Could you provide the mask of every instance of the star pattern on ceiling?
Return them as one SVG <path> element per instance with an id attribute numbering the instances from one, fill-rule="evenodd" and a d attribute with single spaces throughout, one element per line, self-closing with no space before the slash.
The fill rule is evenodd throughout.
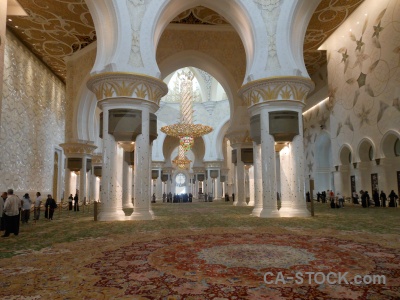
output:
<path id="1" fill-rule="evenodd" d="M 383 32 L 383 29 L 385 28 L 381 27 L 381 21 L 375 26 L 373 26 L 374 30 L 374 32 L 372 36 L 372 37 L 376 37 L 379 38 L 379 35 L 382 30 Z"/>
<path id="2" fill-rule="evenodd" d="M 359 88 L 360 88 L 365 85 L 367 75 L 361 72 L 357 80 L 357 81 Z"/>
<path id="3" fill-rule="evenodd" d="M 20 4 L 29 16 L 13 17 L 7 23 L 7 27 L 58 76 L 65 82 L 66 74 L 66 66 L 64 58 L 82 49 L 96 40 L 95 28 L 85 0 L 19 0 Z M 315 73 L 320 67 L 326 63 L 326 51 L 318 51 L 317 49 L 347 18 L 364 0 L 358 0 L 340 1 L 322 0 L 313 15 L 307 29 L 304 44 L 304 59 L 309 74 Z M 180 25 L 193 24 L 212 26 L 222 25 L 230 26 L 228 22 L 220 15 L 210 9 L 201 6 L 197 6 L 179 14 L 172 22 Z M 379 24 L 374 27 L 375 31 L 374 36 L 379 37 L 379 33 L 384 29 Z"/>

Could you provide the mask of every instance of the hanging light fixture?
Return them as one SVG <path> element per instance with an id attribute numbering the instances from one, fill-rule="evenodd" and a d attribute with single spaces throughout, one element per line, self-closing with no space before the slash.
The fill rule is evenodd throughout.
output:
<path id="1" fill-rule="evenodd" d="M 193 85 L 192 81 L 195 75 L 190 71 L 183 71 L 177 74 L 181 82 L 181 97 L 182 99 L 180 107 L 180 122 L 178 123 L 162 127 L 161 131 L 167 135 L 179 138 L 180 142 L 179 153 L 177 158 L 172 161 L 177 164 L 179 168 L 184 165 L 183 170 L 190 161 L 184 154 L 191 149 L 194 143 L 194 138 L 202 136 L 211 132 L 213 128 L 209 126 L 200 124 L 193 124 Z"/>

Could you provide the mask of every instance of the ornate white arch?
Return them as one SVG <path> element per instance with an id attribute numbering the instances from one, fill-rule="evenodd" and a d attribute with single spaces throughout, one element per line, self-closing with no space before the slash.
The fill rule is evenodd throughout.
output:
<path id="1" fill-rule="evenodd" d="M 381 158 L 385 158 L 394 157 L 394 143 L 398 137 L 400 140 L 400 134 L 398 131 L 394 130 L 388 130 L 384 135 L 381 140 L 380 146 L 380 150 Z"/>
<path id="2" fill-rule="evenodd" d="M 340 148 L 338 153 L 339 155 L 339 161 L 341 165 L 346 165 L 351 163 L 354 162 L 354 152 L 350 144 L 344 143 Z M 346 153 L 345 155 L 344 151 L 347 150 L 351 153 L 352 158 L 350 162 L 347 163 L 348 160 L 348 157 L 345 157 Z M 346 163 L 342 163 L 345 161 Z"/>
<path id="3" fill-rule="evenodd" d="M 360 162 L 370 161 L 369 158 L 369 147 L 365 149 L 365 145 L 369 144 L 370 145 L 368 146 L 372 146 L 374 155 L 373 159 L 377 158 L 376 153 L 376 148 L 374 143 L 371 138 L 365 137 L 362 139 L 361 139 L 357 147 L 357 152 L 355 155 L 354 161 L 362 161 Z"/>
<path id="4" fill-rule="evenodd" d="M 171 0 L 167 1 L 152 1 L 149 5 L 144 18 L 150 26 L 142 26 L 141 33 L 141 50 L 144 63 L 152 69 L 156 71 L 157 67 L 155 60 L 156 49 L 162 33 L 171 20 L 181 12 L 193 7 L 201 5 L 209 8 L 215 11 L 224 17 L 235 29 L 238 33 L 244 45 L 246 53 L 247 70 L 246 74 L 251 74 L 251 67 L 255 61 L 266 66 L 266 58 L 265 54 L 268 46 L 265 38 L 267 34 L 266 29 L 258 24 L 263 24 L 263 20 L 255 3 L 251 1 L 243 0 L 231 1 L 233 0 L 221 0 L 217 1 L 211 0 L 195 0 L 191 1 L 183 0 Z M 225 9 L 229 6 L 229 10 Z M 259 41 L 257 45 L 256 41 Z"/>
<path id="5" fill-rule="evenodd" d="M 239 88 L 230 72 L 219 62 L 213 58 L 201 52 L 189 50 L 177 53 L 167 58 L 159 64 L 161 72 L 161 77 L 163 78 L 175 71 L 186 66 L 192 66 L 204 70 L 216 79 L 222 86 L 226 92 L 230 103 L 230 115 L 233 115 L 235 104 L 239 105 L 241 101 L 236 92 Z"/>

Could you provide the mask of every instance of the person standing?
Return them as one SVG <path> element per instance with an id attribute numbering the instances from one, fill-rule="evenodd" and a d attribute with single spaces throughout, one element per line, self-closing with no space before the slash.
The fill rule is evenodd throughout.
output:
<path id="1" fill-rule="evenodd" d="M 387 197 L 385 193 L 383 192 L 385 191 L 381 191 L 380 195 L 381 205 L 382 207 L 386 207 L 386 203 Z"/>
<path id="2" fill-rule="evenodd" d="M 30 209 L 31 211 L 32 202 L 30 198 L 28 193 L 27 193 L 23 196 L 22 201 L 22 223 L 28 223 L 30 216 Z"/>
<path id="3" fill-rule="evenodd" d="M 3 192 L 0 198 L 0 231 L 4 231 L 4 220 L 5 222 L 4 213 L 4 205 L 5 201 L 7 198 L 7 193 L 5 192 Z"/>
<path id="4" fill-rule="evenodd" d="M 391 192 L 388 196 L 389 200 L 389 207 L 396 207 L 397 205 L 397 201 L 395 201 L 399 198 L 398 197 L 395 193 L 394 190 L 391 190 Z"/>
<path id="5" fill-rule="evenodd" d="M 374 190 L 372 196 L 374 202 L 374 206 L 376 207 L 380 207 L 379 194 L 377 190 Z"/>
<path id="6" fill-rule="evenodd" d="M 68 199 L 69 211 L 72 211 L 72 203 L 74 198 L 72 194 L 71 193 Z"/>
<path id="7" fill-rule="evenodd" d="M 42 200 L 41 193 L 39 192 L 36 193 L 36 198 L 34 206 L 34 220 L 39 220 L 40 214 L 41 202 Z"/>
<path id="8" fill-rule="evenodd" d="M 20 212 L 21 206 L 21 201 L 19 197 L 15 195 L 13 189 L 8 189 L 7 194 L 8 196 L 6 200 L 4 205 L 5 221 L 5 231 L 4 235 L 1 236 L 4 237 L 8 237 L 12 232 L 16 237 L 19 233 Z"/>
<path id="9" fill-rule="evenodd" d="M 48 218 L 50 220 L 54 219 L 53 218 L 54 211 L 57 207 L 57 205 L 55 201 L 50 194 L 47 197 L 46 203 L 45 204 L 46 214 L 46 218 Z"/>
<path id="10" fill-rule="evenodd" d="M 74 197 L 74 211 L 79 211 L 79 200 L 77 192 Z"/>

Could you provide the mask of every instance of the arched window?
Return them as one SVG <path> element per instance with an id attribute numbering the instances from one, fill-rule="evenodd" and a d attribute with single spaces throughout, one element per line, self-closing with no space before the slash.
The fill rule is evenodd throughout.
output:
<path id="1" fill-rule="evenodd" d="M 400 156 L 400 140 L 398 137 L 394 145 L 394 152 L 395 156 Z"/>
<path id="2" fill-rule="evenodd" d="M 176 185 L 177 187 L 181 187 L 185 186 L 186 180 L 186 176 L 182 173 L 178 173 L 180 174 L 177 174 L 175 181 L 176 179 Z"/>
<path id="3" fill-rule="evenodd" d="M 369 151 L 369 157 L 370 161 L 372 161 L 374 156 L 374 153 L 373 148 L 374 147 L 370 146 Z"/>

